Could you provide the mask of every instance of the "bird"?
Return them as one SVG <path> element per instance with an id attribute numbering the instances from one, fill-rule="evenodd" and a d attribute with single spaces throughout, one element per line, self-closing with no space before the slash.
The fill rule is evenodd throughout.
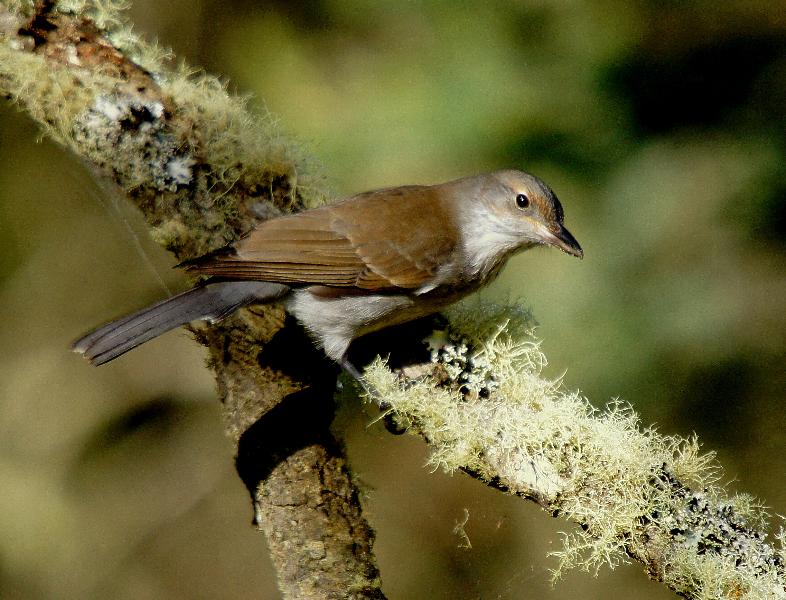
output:
<path id="1" fill-rule="evenodd" d="M 535 176 L 520 170 L 500 170 L 433 185 L 407 185 L 364 192 L 339 202 L 264 221 L 235 243 L 179 265 L 189 274 L 204 277 L 195 287 L 94 330 L 74 343 L 72 349 L 96 365 L 104 364 L 162 333 L 199 319 L 217 323 L 240 308 L 254 304 L 279 303 L 302 324 L 322 351 L 356 378 L 361 376 L 346 354 L 352 341 L 366 334 L 435 313 L 490 283 L 513 254 L 539 245 L 553 246 L 572 256 L 583 258 L 581 245 L 565 227 L 563 207 L 551 188 Z"/>

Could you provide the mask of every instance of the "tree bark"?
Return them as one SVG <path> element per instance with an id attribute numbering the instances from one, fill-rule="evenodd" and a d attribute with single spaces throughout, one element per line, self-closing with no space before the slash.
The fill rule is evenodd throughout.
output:
<path id="1" fill-rule="evenodd" d="M 159 51 L 134 37 L 111 8 L 85 2 L 81 10 L 70 11 L 51 1 L 42 1 L 14 13 L 11 4 L 0 5 L 0 91 L 38 120 L 46 131 L 119 186 L 142 211 L 156 239 L 181 259 L 197 256 L 227 244 L 268 216 L 299 209 L 322 200 L 306 190 L 306 160 L 291 150 L 272 124 L 253 118 L 239 100 L 229 97 L 218 81 L 202 76 L 190 76 L 164 65 Z M 284 598 L 382 598 L 378 569 L 372 550 L 374 535 L 363 515 L 342 448 L 329 431 L 337 370 L 313 348 L 297 326 L 283 328 L 285 317 L 280 306 L 244 310 L 218 325 L 194 325 L 194 334 L 209 350 L 224 410 L 226 429 L 237 448 L 236 465 L 253 499 L 257 526 L 265 533 Z"/>
<path id="2" fill-rule="evenodd" d="M 451 324 L 427 320 L 368 338 L 353 348 L 355 364 L 367 364 L 381 347 L 391 354 L 386 365 L 376 364 L 366 370 L 367 380 L 394 426 L 419 432 L 433 448 L 433 464 L 468 473 L 495 488 L 535 501 L 554 516 L 563 515 L 580 526 L 560 553 L 564 564 L 594 568 L 630 557 L 642 563 L 649 574 L 687 598 L 786 598 L 786 573 L 783 550 L 766 541 L 764 516 L 743 498 L 730 498 L 713 482 L 714 462 L 698 454 L 695 440 L 675 440 L 640 427 L 632 410 L 617 406 L 598 413 L 582 398 L 539 376 L 542 358 L 526 330 L 526 318 L 503 310 L 484 327 L 482 315 L 454 316 Z M 190 75 L 167 66 L 158 50 L 135 37 L 110 6 L 72 0 L 66 8 L 53 1 L 0 3 L 0 92 L 22 106 L 51 135 L 116 183 L 144 213 L 154 238 L 181 259 L 193 258 L 231 242 L 269 216 L 318 205 L 320 181 L 308 175 L 307 163 L 267 120 L 256 119 L 213 78 Z M 196 338 L 208 347 L 224 410 L 226 429 L 237 447 L 236 467 L 252 496 L 257 524 L 267 537 L 285 598 L 383 597 L 373 553 L 373 533 L 364 518 L 339 442 L 329 433 L 336 368 L 315 351 L 299 327 L 288 321 L 281 308 L 262 307 L 243 310 L 219 325 L 192 325 Z"/>

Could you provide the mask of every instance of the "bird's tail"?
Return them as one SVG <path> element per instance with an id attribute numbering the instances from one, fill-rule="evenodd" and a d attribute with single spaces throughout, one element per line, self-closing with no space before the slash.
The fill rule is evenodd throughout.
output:
<path id="1" fill-rule="evenodd" d="M 206 319 L 213 322 L 221 320 L 239 308 L 249 304 L 274 301 L 288 292 L 289 287 L 281 284 L 253 281 L 235 281 L 231 282 L 217 282 L 199 286 L 125 317 L 104 325 L 75 342 L 71 349 L 85 356 L 92 364 L 99 365 L 108 362 L 143 343 L 177 327 L 198 319 Z"/>

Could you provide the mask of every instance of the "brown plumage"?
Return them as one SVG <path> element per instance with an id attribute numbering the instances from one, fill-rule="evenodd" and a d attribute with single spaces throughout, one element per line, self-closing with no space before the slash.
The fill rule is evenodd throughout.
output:
<path id="1" fill-rule="evenodd" d="M 220 320 L 245 305 L 278 301 L 307 328 L 327 355 L 352 370 L 345 357 L 350 342 L 366 333 L 432 313 L 481 287 L 497 274 L 511 254 L 539 244 L 548 244 L 580 258 L 583 253 L 578 243 L 563 225 L 562 207 L 553 192 L 538 178 L 520 171 L 501 171 L 430 186 L 404 186 L 359 194 L 337 204 L 269 220 L 229 248 L 182 264 L 189 271 L 210 278 L 195 288 L 104 326 L 75 343 L 74 350 L 99 365 L 166 331 L 196 319 Z"/>
<path id="2" fill-rule="evenodd" d="M 352 287 L 371 292 L 388 292 L 396 290 L 420 288 L 432 279 L 454 250 L 456 237 L 455 224 L 447 214 L 435 187 L 419 186 L 406 187 L 363 193 L 337 204 L 265 222 L 235 245 L 233 253 L 219 253 L 185 264 L 186 268 L 198 274 L 239 280 L 261 280 L 294 285 L 315 284 L 339 287 Z M 425 222 L 440 222 L 443 226 L 427 237 L 412 235 Z M 373 221 L 358 221 L 356 212 L 359 206 L 374 215 Z"/>

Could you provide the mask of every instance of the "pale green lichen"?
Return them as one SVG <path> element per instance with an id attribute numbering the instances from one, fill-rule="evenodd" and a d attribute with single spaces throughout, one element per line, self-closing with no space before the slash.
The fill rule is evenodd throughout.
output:
<path id="1" fill-rule="evenodd" d="M 0 29 L 0 91 L 10 95 L 44 126 L 46 133 L 104 172 L 142 208 L 157 240 L 180 257 L 196 256 L 230 243 L 247 229 L 250 215 L 260 220 L 287 211 L 317 206 L 325 202 L 323 178 L 313 160 L 297 143 L 289 139 L 266 111 L 254 115 L 245 99 L 231 96 L 219 79 L 183 66 L 173 65 L 167 52 L 137 36 L 121 14 L 125 2 L 90 0 L 60 0 L 46 17 L 63 28 L 64 36 L 53 35 L 51 51 L 41 52 L 33 47 L 33 38 L 10 26 Z M 100 36 L 110 41 L 128 62 L 115 55 L 103 63 L 103 51 L 76 51 L 77 42 L 105 47 L 89 25 L 81 37 L 84 16 L 100 29 Z M 16 3 L 13 10 L 29 15 L 30 4 Z"/>
<path id="2" fill-rule="evenodd" d="M 122 14 L 127 2 L 100 0 L 62 0 L 54 5 L 57 12 L 89 17 L 123 55 L 148 72 L 159 89 L 140 92 L 126 89 L 110 72 L 102 73 L 101 68 L 81 68 L 76 57 L 73 64 L 61 64 L 20 48 L 16 39 L 0 39 L 0 79 L 4 88 L 47 128 L 47 133 L 79 154 L 113 172 L 118 183 L 127 190 L 146 184 L 163 191 L 190 183 L 191 167 L 199 162 L 200 174 L 215 193 L 211 195 L 211 202 L 225 198 L 238 182 L 258 189 L 261 201 L 266 197 L 266 187 L 278 187 L 286 180 L 292 198 L 297 197 L 307 207 L 323 203 L 321 180 L 314 162 L 301 147 L 286 136 L 268 113 L 251 114 L 244 99 L 231 96 L 219 79 L 186 67 L 172 65 L 169 53 L 137 36 Z M 15 13 L 30 15 L 31 3 L 15 2 L 8 8 Z M 172 103 L 173 118 L 163 111 L 163 103 Z"/>
<path id="3" fill-rule="evenodd" d="M 313 175 L 318 169 L 302 148 L 285 135 L 269 113 L 253 114 L 248 110 L 246 99 L 230 96 L 221 81 L 206 74 L 195 74 L 183 67 L 174 72 L 161 87 L 176 102 L 180 116 L 174 133 L 189 146 L 210 148 L 210 154 L 207 158 L 218 181 L 228 188 L 238 182 L 248 183 L 269 180 L 271 172 L 287 177 L 303 198 L 308 208 L 325 202 L 319 191 L 321 178 Z M 200 122 L 200 128 L 189 127 L 192 122 Z"/>
<path id="4" fill-rule="evenodd" d="M 29 16 L 33 13 L 34 5 L 34 0 L 3 0 L 2 4 L 6 7 L 11 14 L 17 15 L 25 17 Z"/>
<path id="5" fill-rule="evenodd" d="M 737 558 L 733 556 L 721 556 L 709 554 L 698 554 L 690 548 L 677 548 L 670 557 L 671 562 L 666 581 L 673 589 L 682 591 L 689 597 L 698 600 L 716 600 L 725 598 L 759 600 L 781 600 L 786 596 L 783 579 L 773 570 L 751 577 L 742 576 L 736 563 Z"/>
<path id="6" fill-rule="evenodd" d="M 659 576 L 676 590 L 698 597 L 774 598 L 773 590 L 784 592 L 784 566 L 775 549 L 750 528 L 762 526 L 767 516 L 747 497 L 728 498 L 718 482 L 721 473 L 712 453 L 701 453 L 695 437 L 687 439 L 663 435 L 650 428 L 642 429 L 638 418 L 629 405 L 615 401 L 602 410 L 594 409 L 580 393 L 565 390 L 560 381 L 543 378 L 542 371 L 546 361 L 533 334 L 532 316 L 518 308 L 474 303 L 451 310 L 452 327 L 429 340 L 440 381 L 403 382 L 379 360 L 366 371 L 367 382 L 384 400 L 397 421 L 422 433 L 433 449 L 428 463 L 450 472 L 463 468 L 499 487 L 536 499 L 543 507 L 582 525 L 565 536 L 556 575 L 573 566 L 595 573 L 603 565 L 614 566 L 634 556 L 645 562 L 662 553 L 665 563 Z M 737 590 L 740 595 L 710 596 L 720 585 L 723 590 Z M 481 374 L 475 381 L 465 371 L 475 369 Z"/>
<path id="7" fill-rule="evenodd" d="M 62 12 L 85 15 L 92 19 L 100 29 L 111 30 L 126 26 L 127 22 L 122 13 L 130 7 L 131 3 L 127 0 L 58 0 L 56 4 L 58 10 Z"/>
<path id="8" fill-rule="evenodd" d="M 45 133 L 60 143 L 70 145 L 72 141 L 71 127 L 94 101 L 96 93 L 86 85 L 79 73 L 69 69 L 54 66 L 43 57 L 14 48 L 10 43 L 4 43 L 0 39 L 0 76 L 4 81 L 4 87 L 16 101 L 24 101 L 26 110 L 45 128 Z M 108 79 L 101 77 L 101 83 L 94 81 L 92 86 L 97 87 L 111 83 Z"/>

